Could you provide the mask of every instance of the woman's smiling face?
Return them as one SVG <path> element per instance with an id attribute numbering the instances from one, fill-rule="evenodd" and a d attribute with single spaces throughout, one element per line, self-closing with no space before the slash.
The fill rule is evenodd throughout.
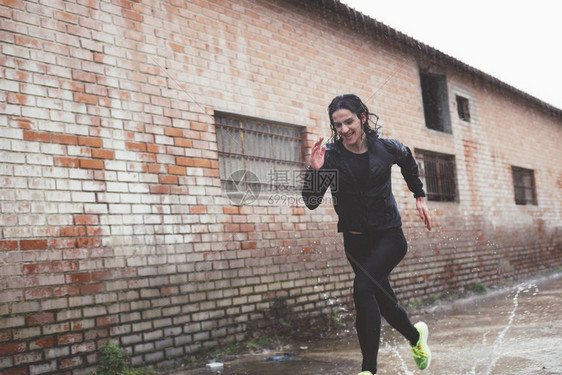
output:
<path id="1" fill-rule="evenodd" d="M 361 144 L 362 129 L 362 125 L 360 120 L 357 115 L 356 115 L 349 110 L 344 108 L 337 110 L 332 114 L 332 120 L 335 128 L 337 132 L 341 137 L 344 143 L 348 146 L 354 146 L 359 147 Z"/>

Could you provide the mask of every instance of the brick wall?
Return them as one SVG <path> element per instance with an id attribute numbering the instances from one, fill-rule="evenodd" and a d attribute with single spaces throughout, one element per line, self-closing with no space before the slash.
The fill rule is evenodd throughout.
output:
<path id="1" fill-rule="evenodd" d="M 562 161 L 559 151 L 562 121 L 559 112 L 549 113 L 513 92 L 397 43 L 393 36 L 377 33 L 365 23 L 351 23 L 348 14 L 297 1 L 192 1 L 0 0 L 1 43 L 0 124 L 0 374 L 88 374 L 95 365 L 98 347 L 109 341 L 122 345 L 131 353 L 134 363 L 172 363 L 202 346 L 226 343 L 243 338 L 249 327 L 278 308 L 308 315 L 331 312 L 337 305 L 350 303 L 351 276 L 335 226 L 336 219 L 329 204 L 309 213 L 301 204 L 270 204 L 265 201 L 237 208 L 221 193 L 213 115 L 215 110 L 305 126 L 308 147 L 320 135 L 328 135 L 326 106 L 335 95 L 353 91 L 368 101 L 369 108 L 380 115 L 385 137 L 398 138 L 412 148 L 455 154 L 459 187 L 458 203 L 429 203 L 436 227 L 430 234 L 417 219 L 414 203 L 397 170 L 393 172 L 394 187 L 410 246 L 409 254 L 392 276 L 403 303 L 469 287 L 477 281 L 490 285 L 560 266 Z M 453 130 L 452 135 L 429 130 L 424 126 L 418 64 L 426 60 L 446 68 Z M 537 182 L 538 206 L 515 206 L 510 165 L 534 169 Z M 455 110 L 455 93 L 470 99 L 472 122 L 459 121 Z"/>

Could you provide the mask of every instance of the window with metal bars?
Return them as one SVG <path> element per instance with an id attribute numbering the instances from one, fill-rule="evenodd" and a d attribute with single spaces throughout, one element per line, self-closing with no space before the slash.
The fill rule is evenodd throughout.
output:
<path id="1" fill-rule="evenodd" d="M 514 189 L 515 201 L 516 205 L 537 205 L 536 186 L 535 184 L 534 171 L 528 169 L 512 166 L 512 172 Z"/>
<path id="2" fill-rule="evenodd" d="M 427 198 L 430 201 L 446 201 L 453 202 L 458 200 L 456 176 L 455 156 L 444 154 L 421 150 L 415 152 L 421 179 L 425 187 Z"/>
<path id="3" fill-rule="evenodd" d="M 239 189 L 241 185 L 258 188 L 258 191 L 282 192 L 294 192 L 298 189 L 301 182 L 304 163 L 302 153 L 302 127 L 270 122 L 258 119 L 222 113 L 216 113 L 215 118 L 221 186 L 227 192 Z"/>

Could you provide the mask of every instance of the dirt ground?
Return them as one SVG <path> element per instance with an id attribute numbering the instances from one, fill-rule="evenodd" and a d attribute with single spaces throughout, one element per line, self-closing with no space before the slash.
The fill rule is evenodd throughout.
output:
<path id="1" fill-rule="evenodd" d="M 388 326 L 384 325 L 379 360 L 378 375 L 535 375 L 547 375 L 562 374 L 562 272 L 548 277 L 523 281 L 500 290 L 491 291 L 487 294 L 439 304 L 420 311 L 411 316 L 413 321 L 424 320 L 430 328 L 429 343 L 432 353 L 431 367 L 422 372 L 414 364 L 407 341 Z M 355 335 L 351 334 L 341 338 L 299 345 L 285 350 L 291 353 L 266 353 L 259 355 L 247 355 L 225 364 L 219 374 L 224 375 L 356 375 L 360 370 L 361 355 Z M 172 375 L 205 375 L 214 373 L 206 368 L 193 370 L 177 371 Z"/>

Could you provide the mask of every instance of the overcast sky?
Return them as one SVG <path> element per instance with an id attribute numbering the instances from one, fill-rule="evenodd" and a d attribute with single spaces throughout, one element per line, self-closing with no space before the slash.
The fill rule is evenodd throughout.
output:
<path id="1" fill-rule="evenodd" d="M 339 0 L 352 8 L 413 38 L 461 61 L 533 96 L 562 110 L 562 1 L 556 0 L 462 0 Z"/>

